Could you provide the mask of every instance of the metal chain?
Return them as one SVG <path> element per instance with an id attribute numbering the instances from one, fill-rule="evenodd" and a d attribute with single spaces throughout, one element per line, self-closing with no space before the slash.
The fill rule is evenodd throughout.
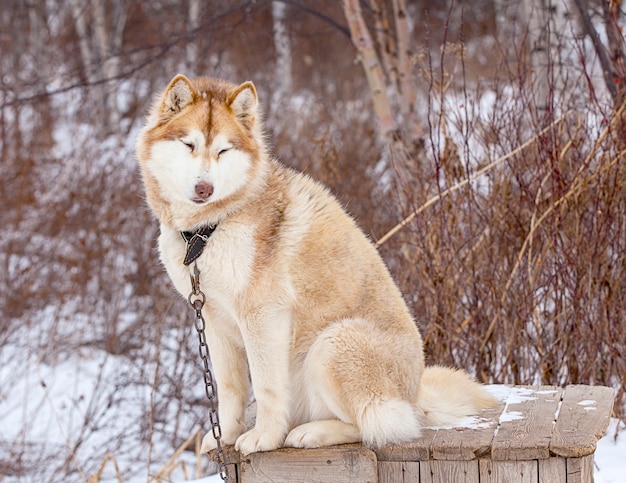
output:
<path id="1" fill-rule="evenodd" d="M 196 263 L 194 263 L 194 271 L 191 276 L 192 292 L 189 294 L 188 301 L 196 313 L 195 328 L 198 334 L 199 344 L 199 353 L 203 363 L 203 371 L 206 397 L 209 401 L 209 419 L 211 424 L 212 432 L 217 444 L 216 457 L 221 479 L 226 482 L 229 478 L 229 473 L 224 452 L 221 441 L 222 433 L 217 408 L 218 404 L 217 387 L 214 382 L 211 370 L 209 364 L 209 349 L 206 340 L 205 329 L 206 325 L 205 320 L 202 314 L 202 309 L 206 300 L 206 296 L 200 289 L 199 270 Z"/>

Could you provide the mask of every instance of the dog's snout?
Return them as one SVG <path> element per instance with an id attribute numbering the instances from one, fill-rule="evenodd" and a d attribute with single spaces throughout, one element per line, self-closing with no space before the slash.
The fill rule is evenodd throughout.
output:
<path id="1" fill-rule="evenodd" d="M 213 193 L 214 189 L 213 185 L 207 182 L 198 182 L 195 186 L 195 195 L 202 200 L 207 200 Z"/>

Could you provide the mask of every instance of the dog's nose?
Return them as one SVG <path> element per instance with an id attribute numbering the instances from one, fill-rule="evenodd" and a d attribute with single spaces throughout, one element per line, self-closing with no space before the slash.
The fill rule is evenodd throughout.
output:
<path id="1" fill-rule="evenodd" d="M 195 185 L 195 193 L 198 197 L 198 198 L 202 200 L 206 200 L 213 194 L 214 188 L 212 184 L 205 182 L 200 182 Z"/>

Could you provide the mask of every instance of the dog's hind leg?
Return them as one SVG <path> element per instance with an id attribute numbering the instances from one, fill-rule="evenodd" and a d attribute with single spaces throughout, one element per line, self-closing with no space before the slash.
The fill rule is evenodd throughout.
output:
<path id="1" fill-rule="evenodd" d="M 286 446 L 305 447 L 315 447 L 361 441 L 371 446 L 409 441 L 419 436 L 421 423 L 417 408 L 410 402 L 415 400 L 422 366 L 420 357 L 408 357 L 402 351 L 403 341 L 398 342 L 398 337 L 410 338 L 412 334 L 399 331 L 383 331 L 367 320 L 359 319 L 345 319 L 334 323 L 321 332 L 311 347 L 304 362 L 304 370 L 308 403 L 310 414 L 309 422 L 292 429 L 286 440 Z M 415 355 L 411 350 L 408 355 Z"/>

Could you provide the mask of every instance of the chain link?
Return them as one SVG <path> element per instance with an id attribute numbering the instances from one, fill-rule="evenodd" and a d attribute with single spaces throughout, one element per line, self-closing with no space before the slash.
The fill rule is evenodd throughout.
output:
<path id="1" fill-rule="evenodd" d="M 202 309 L 206 300 L 206 296 L 200 289 L 199 270 L 196 263 L 194 263 L 194 271 L 191 276 L 192 292 L 189 294 L 188 301 L 194 310 L 196 315 L 195 322 L 195 328 L 198 334 L 199 346 L 199 353 L 203 363 L 203 370 L 205 390 L 206 396 L 209 401 L 209 420 L 211 424 L 212 432 L 217 444 L 216 457 L 221 479 L 226 482 L 229 478 L 229 472 L 221 440 L 222 434 L 217 408 L 218 402 L 217 388 L 214 382 L 211 370 L 209 364 L 209 349 L 206 340 L 205 330 L 206 324 L 205 320 L 202 314 Z"/>

